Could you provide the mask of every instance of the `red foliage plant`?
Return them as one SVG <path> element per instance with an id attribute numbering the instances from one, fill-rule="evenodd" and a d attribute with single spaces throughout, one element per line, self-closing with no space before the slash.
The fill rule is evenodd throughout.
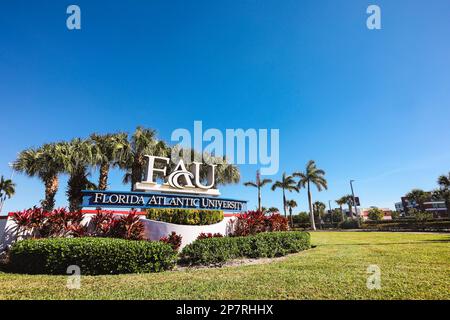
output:
<path id="1" fill-rule="evenodd" d="M 182 241 L 182 236 L 177 234 L 173 231 L 172 233 L 167 236 L 160 238 L 160 241 L 167 243 L 171 245 L 174 251 L 176 251 L 180 248 Z"/>
<path id="2" fill-rule="evenodd" d="M 288 230 L 288 220 L 277 213 L 267 216 L 261 211 L 248 211 L 237 216 L 237 217 L 232 223 L 232 228 L 231 226 L 233 236 L 244 236 L 253 235 L 262 232 L 280 231 L 284 231 Z"/>
<path id="3" fill-rule="evenodd" d="M 128 215 L 123 215 L 119 218 L 114 216 L 113 212 L 99 212 L 93 217 L 91 221 L 93 225 L 93 232 L 89 235 L 100 237 L 108 237 L 121 238 L 131 240 L 142 240 L 144 237 L 144 226 L 135 210 L 131 210 Z"/>
<path id="4" fill-rule="evenodd" d="M 203 233 L 203 232 L 198 235 L 197 240 L 200 240 L 210 238 L 222 237 L 224 236 L 220 233 Z"/>
<path id="5" fill-rule="evenodd" d="M 88 232 L 87 227 L 82 224 L 83 214 L 81 211 L 71 212 L 64 208 L 59 208 L 47 213 L 42 208 L 34 207 L 33 208 L 17 212 L 12 213 L 12 220 L 17 224 L 17 236 L 38 238 L 57 237 L 78 237 L 85 236 L 122 238 L 132 240 L 142 240 L 144 236 L 144 226 L 135 210 L 130 211 L 128 215 L 124 215 L 117 219 L 112 212 L 99 212 L 91 219 L 92 231 Z"/>
<path id="6" fill-rule="evenodd" d="M 47 213 L 42 208 L 36 207 L 12 213 L 12 220 L 16 223 L 18 235 L 25 237 L 27 236 L 35 238 L 56 237 L 80 236 L 85 233 L 85 228 L 81 223 L 83 216 L 81 212 L 69 212 L 64 208 L 59 208 Z"/>

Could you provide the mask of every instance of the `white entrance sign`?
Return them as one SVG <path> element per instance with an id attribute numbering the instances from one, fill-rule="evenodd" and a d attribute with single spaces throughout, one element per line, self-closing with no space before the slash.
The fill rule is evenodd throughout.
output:
<path id="1" fill-rule="evenodd" d="M 142 191 L 151 191 L 168 192 L 192 194 L 201 194 L 213 196 L 219 196 L 220 194 L 219 190 L 214 188 L 215 182 L 215 169 L 216 165 L 207 164 L 208 168 L 207 180 L 206 185 L 202 183 L 200 174 L 201 170 L 201 166 L 206 165 L 199 162 L 192 162 L 189 171 L 181 158 L 170 174 L 168 174 L 168 166 L 170 159 L 165 157 L 154 156 L 146 155 L 147 161 L 146 175 L 144 180 L 135 184 L 135 189 Z M 155 174 L 158 173 L 162 174 L 167 182 L 159 185 L 155 180 Z"/>

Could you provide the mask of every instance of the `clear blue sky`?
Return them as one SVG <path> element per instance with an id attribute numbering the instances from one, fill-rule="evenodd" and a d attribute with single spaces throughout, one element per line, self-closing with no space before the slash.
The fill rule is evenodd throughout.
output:
<path id="1" fill-rule="evenodd" d="M 171 132 L 177 128 L 192 128 L 194 120 L 202 120 L 206 128 L 280 128 L 280 173 L 303 169 L 308 159 L 315 159 L 319 167 L 326 170 L 330 190 L 321 193 L 313 192 L 314 199 L 328 201 L 350 192 L 348 181 L 352 177 L 363 206 L 392 207 L 402 194 L 414 187 L 434 189 L 437 176 L 450 170 L 450 4 L 449 0 L 417 1 L 277 1 L 273 0 L 231 1 L 25 1 L 2 1 L 0 13 L 0 175 L 11 176 L 8 165 L 20 150 L 48 142 L 87 136 L 93 132 L 133 131 L 137 124 L 157 129 L 162 139 L 169 140 Z M 43 198 L 43 184 L 38 180 L 14 174 L 18 194 L 5 205 L 3 213 L 32 206 Z M 70 31 L 65 27 L 66 9 L 69 4 L 80 5 L 82 13 L 82 31 Z M 223 196 L 250 200 L 250 208 L 256 205 L 255 190 L 239 186 L 222 187 Z M 382 10 L 382 30 L 371 31 L 366 28 L 366 9 L 369 4 L 378 4 Z M 263 190 L 263 205 L 281 207 L 281 192 L 272 192 L 268 188 Z M 121 172 L 112 172 L 110 189 L 127 190 L 121 183 Z M 242 181 L 254 179 L 256 166 L 242 166 Z M 300 205 L 299 211 L 307 208 L 307 197 L 304 190 L 292 196 Z M 66 177 L 62 177 L 56 204 L 64 206 Z"/>

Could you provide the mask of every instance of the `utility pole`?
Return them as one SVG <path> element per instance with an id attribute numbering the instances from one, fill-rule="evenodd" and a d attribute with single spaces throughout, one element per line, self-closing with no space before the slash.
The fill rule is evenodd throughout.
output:
<path id="1" fill-rule="evenodd" d="M 355 209 L 355 213 L 356 217 L 358 215 L 357 206 L 356 200 L 353 187 L 353 182 L 356 180 L 350 180 L 351 192 L 352 192 L 353 204 Z M 351 213 L 352 215 L 354 214 L 352 213 Z"/>

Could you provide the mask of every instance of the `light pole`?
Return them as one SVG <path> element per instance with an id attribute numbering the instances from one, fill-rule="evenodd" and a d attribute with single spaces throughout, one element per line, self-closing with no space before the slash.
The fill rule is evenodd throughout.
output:
<path id="1" fill-rule="evenodd" d="M 353 187 L 353 182 L 356 180 L 350 180 L 350 184 L 352 195 L 353 200 L 353 204 L 355 208 L 355 213 L 356 217 L 358 215 L 357 206 L 356 200 Z M 351 211 L 351 213 L 353 217 L 353 213 Z"/>

